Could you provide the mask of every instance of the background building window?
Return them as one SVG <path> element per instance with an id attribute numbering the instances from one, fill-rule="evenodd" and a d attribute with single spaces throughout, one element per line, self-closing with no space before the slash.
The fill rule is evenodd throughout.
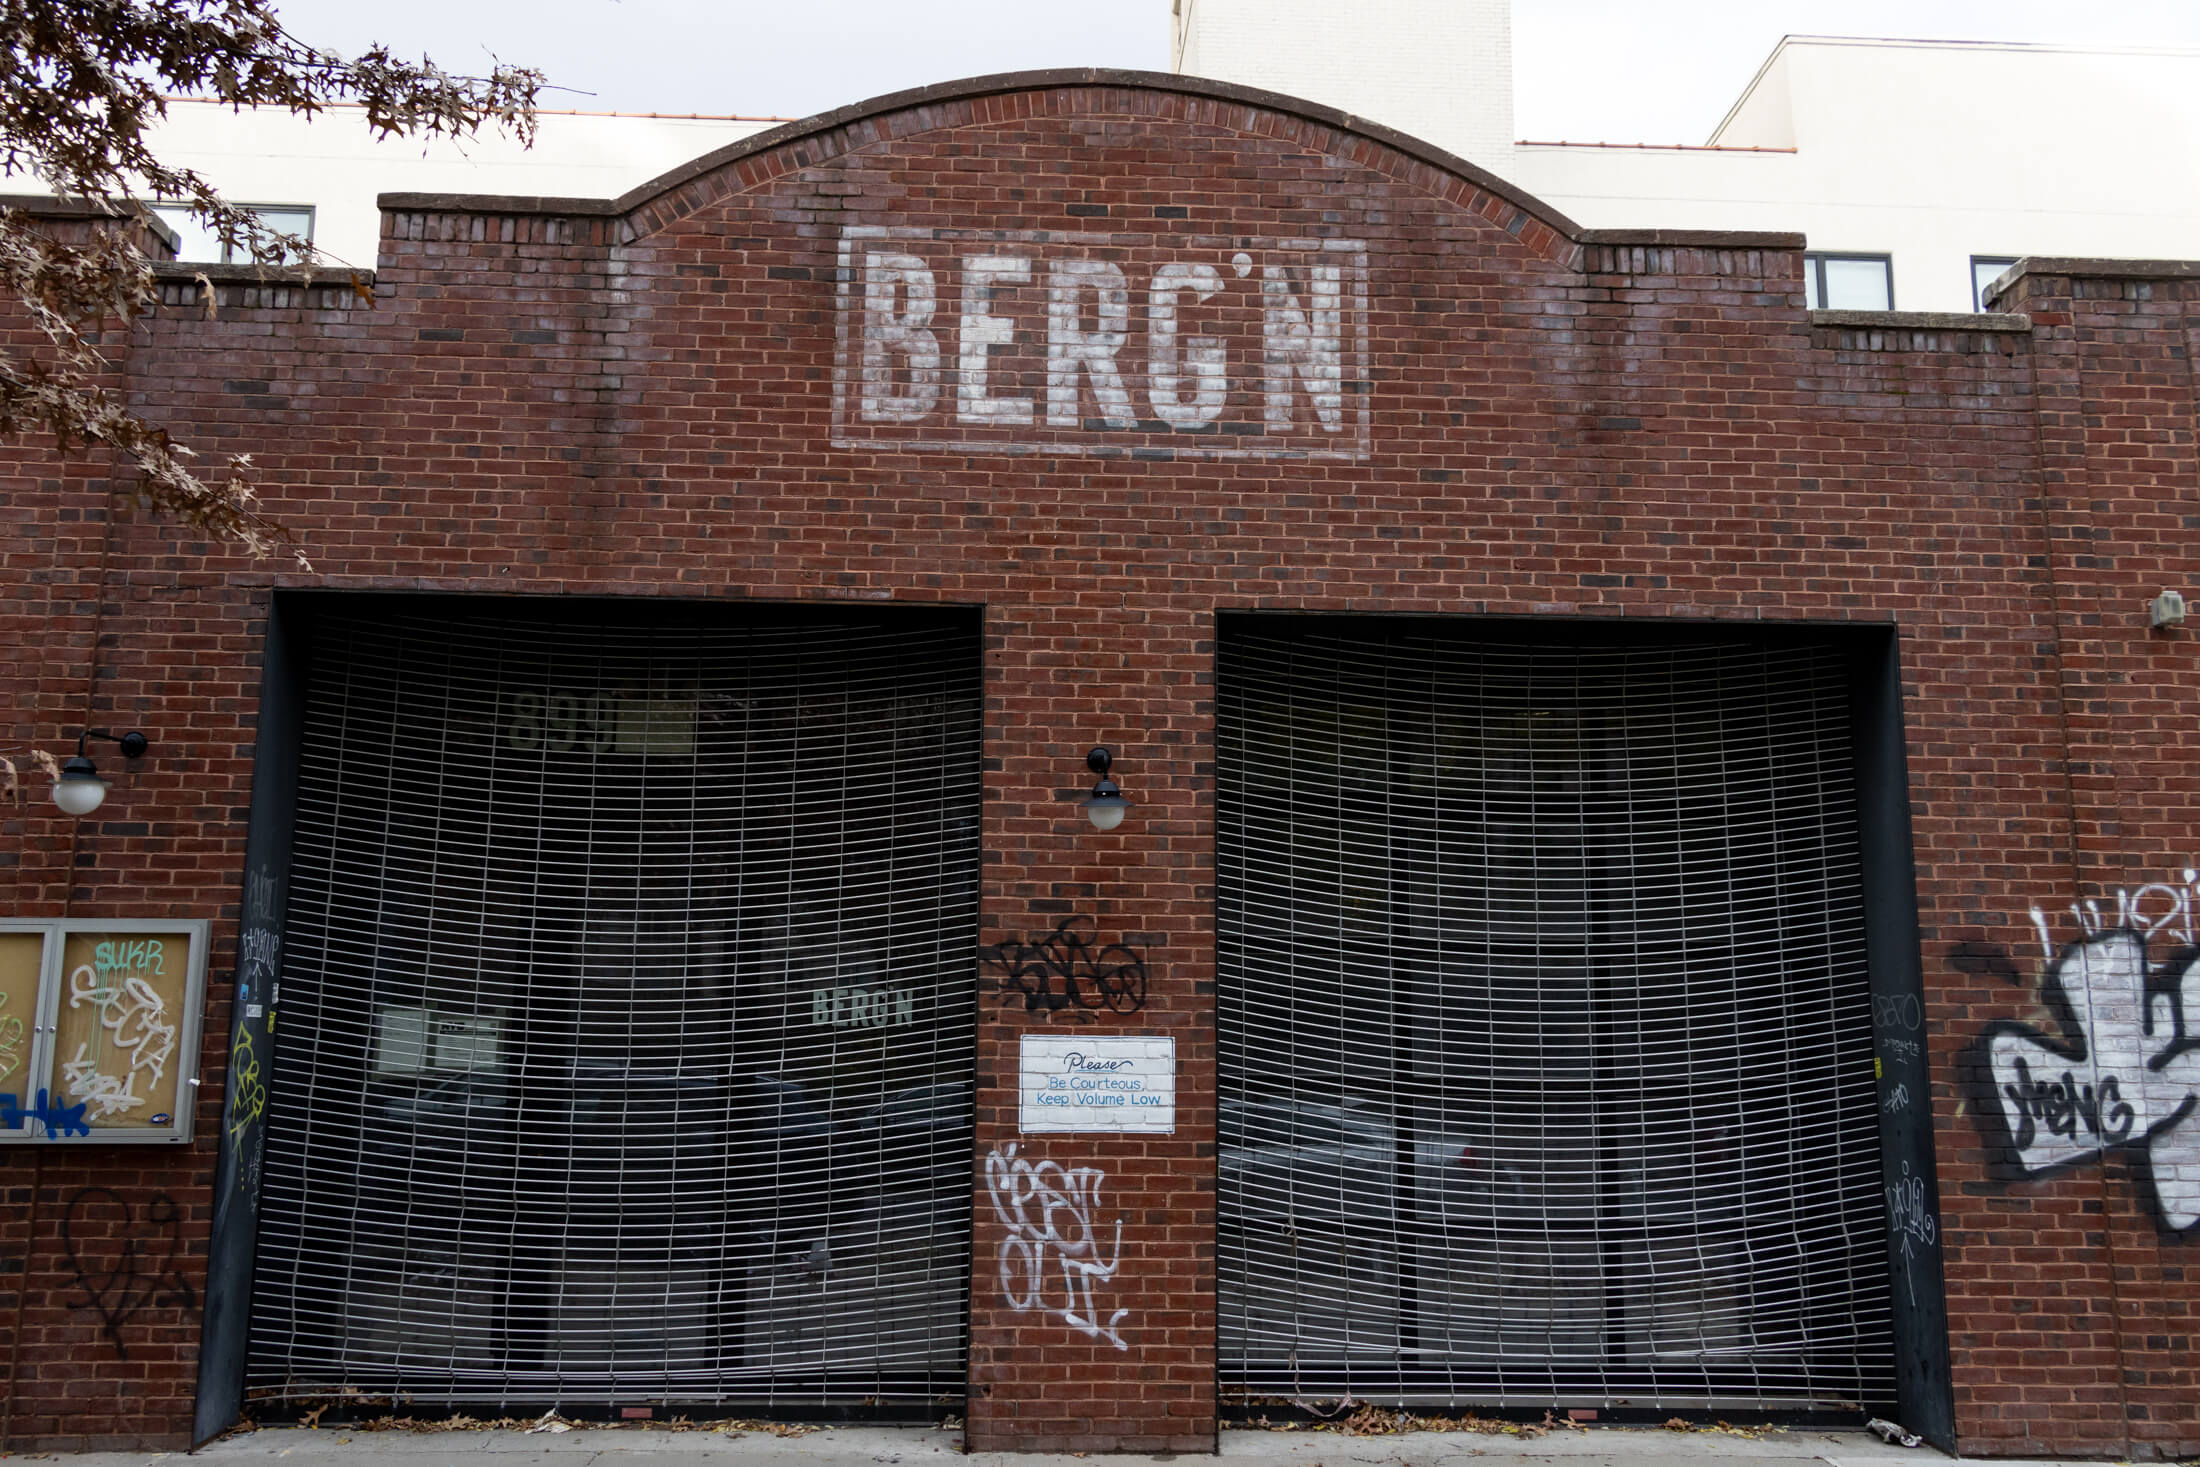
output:
<path id="1" fill-rule="evenodd" d="M 1893 304 L 1891 255 L 1806 253 L 1806 302 L 1809 309 L 1892 310 Z"/>
<path id="2" fill-rule="evenodd" d="M 2005 271 L 2016 263 L 2016 257 L 1975 256 L 1971 257 L 1974 311 L 1986 311 L 1986 289 Z"/>
<path id="3" fill-rule="evenodd" d="M 152 209 L 155 215 L 179 235 L 178 260 L 196 263 L 228 263 L 249 262 L 249 253 L 228 246 L 183 204 L 155 204 Z M 265 228 L 312 242 L 315 211 L 311 205 L 247 205 Z"/>

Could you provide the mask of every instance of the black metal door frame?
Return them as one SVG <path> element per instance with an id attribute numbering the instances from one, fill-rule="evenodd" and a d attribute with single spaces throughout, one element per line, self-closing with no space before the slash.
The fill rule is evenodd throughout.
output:
<path id="1" fill-rule="evenodd" d="M 204 1442 L 237 1422 L 244 1402 L 255 1264 L 259 1251 L 262 1163 L 269 1084 L 274 1075 L 275 983 L 283 940 L 293 834 L 297 819 L 303 703 L 315 624 L 333 613 L 351 616 L 440 607 L 453 617 L 486 610 L 584 620 L 590 615 L 695 618 L 734 626 L 760 617 L 776 623 L 852 619 L 842 606 L 661 602 L 640 609 L 631 599 L 594 601 L 300 592 L 274 594 L 269 603 L 247 864 L 244 928 L 232 1015 L 232 1059 L 217 1166 L 214 1221 L 194 1439 Z M 855 620 L 959 627 L 969 643 L 970 716 L 975 720 L 979 664 L 976 608 L 924 606 L 857 610 Z M 867 1141 L 883 1155 L 910 1144 L 895 1129 L 897 1117 L 882 1110 Z M 969 750 L 971 899 L 975 903 L 976 742 Z M 847 1014 L 853 1024 L 892 1013 L 886 1001 Z M 911 1103 L 947 1115 L 952 1096 L 916 1096 Z M 830 1168 L 846 1169 L 847 1152 L 836 1130 Z M 920 1125 L 940 1118 L 901 1117 Z M 966 1188 L 961 1226 L 968 1229 Z M 955 1271 L 966 1290 L 968 1269 Z"/>

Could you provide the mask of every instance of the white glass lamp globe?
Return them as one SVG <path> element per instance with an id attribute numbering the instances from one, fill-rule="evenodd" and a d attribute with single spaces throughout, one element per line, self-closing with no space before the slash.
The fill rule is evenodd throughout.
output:
<path id="1" fill-rule="evenodd" d="M 53 801 L 60 809 L 71 816 L 82 817 L 95 811 L 103 802 L 109 787 L 107 781 L 99 778 L 90 760 L 78 756 L 67 761 L 52 790 Z"/>
<path id="2" fill-rule="evenodd" d="M 1103 747 L 1096 747 L 1087 755 L 1087 766 L 1097 777 L 1089 796 L 1079 802 L 1093 827 L 1100 831 L 1110 831 L 1120 826 L 1126 814 L 1134 806 L 1108 774 L 1113 761 L 1111 751 Z"/>
<path id="3" fill-rule="evenodd" d="M 1086 815 L 1095 829 L 1102 831 L 1113 830 L 1119 826 L 1134 803 L 1119 794 L 1095 794 L 1081 803 Z"/>

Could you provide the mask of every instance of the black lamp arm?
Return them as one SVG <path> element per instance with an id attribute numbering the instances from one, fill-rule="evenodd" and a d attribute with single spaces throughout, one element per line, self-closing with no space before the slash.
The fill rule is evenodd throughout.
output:
<path id="1" fill-rule="evenodd" d="M 85 740 L 95 738 L 118 744 L 124 757 L 130 759 L 142 757 L 149 747 L 150 741 L 147 735 L 139 731 L 131 731 L 119 734 L 103 729 L 85 729 L 80 733 L 77 745 L 77 758 L 85 758 Z"/>

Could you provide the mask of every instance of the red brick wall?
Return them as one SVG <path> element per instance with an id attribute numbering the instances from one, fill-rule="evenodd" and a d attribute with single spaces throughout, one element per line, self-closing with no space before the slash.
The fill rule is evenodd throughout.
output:
<path id="1" fill-rule="evenodd" d="M 622 211 L 549 213 L 412 199 L 389 212 L 372 306 L 337 288 L 231 287 L 215 321 L 184 303 L 137 336 L 129 390 L 207 449 L 250 451 L 312 571 L 246 562 L 165 527 L 108 524 L 100 468 L 15 450 L 0 498 L 13 522 L 6 651 L 13 742 L 52 745 L 80 715 L 157 732 L 156 754 L 80 827 L 33 798 L 9 814 L 17 911 L 217 918 L 199 1135 L 216 1130 L 263 614 L 268 586 L 983 603 L 987 620 L 983 941 L 1025 938 L 1074 913 L 1148 954 L 1152 998 L 1143 1014 L 1091 1022 L 1178 1039 L 1179 1130 L 1168 1138 L 1016 1137 L 1015 1039 L 1042 1018 L 982 997 L 980 1147 L 1099 1168 L 1126 1242 L 1108 1297 L 1128 1349 L 1003 1303 L 994 1256 L 1002 1233 L 979 1187 L 969 1422 L 973 1447 L 1210 1449 L 1214 1433 L 1212 651 L 1218 609 L 1891 621 L 1901 630 L 1959 1432 L 1969 1453 L 2200 1452 L 2192 1243 L 2160 1230 L 2124 1153 L 2045 1180 L 2012 1181 L 1986 1147 L 1962 1057 L 1987 1021 L 2038 1017 L 2039 946 L 2026 911 L 2153 880 L 2194 859 L 2190 635 L 2147 632 L 2141 602 L 2189 579 L 2194 398 L 2185 282 L 2028 276 L 2031 332 L 1806 317 L 1798 239 L 1595 240 L 1444 160 L 1234 93 L 1099 81 L 924 95 L 746 147 Z M 1365 241 L 1366 392 L 1344 402 L 1346 439 L 1364 397 L 1366 457 L 1200 458 L 1150 428 L 1046 427 L 1044 378 L 1011 351 L 996 385 L 1034 398 L 1039 423 L 941 451 L 879 424 L 834 427 L 842 227 L 892 228 L 915 249 L 1117 261 L 1135 285 L 1165 262 L 1226 264 L 1242 242 L 1327 236 Z M 83 1186 L 177 1200 L 195 1256 L 205 1243 L 212 1150 L 6 1154 L 0 1249 L 30 1265 L 11 1276 L 12 1444 L 178 1436 L 195 1377 L 195 1307 L 152 1305 L 109 1339 L 58 1251 L 57 1215 Z M 1070 806 L 1091 744 L 1110 744 L 1138 811 L 1116 834 L 1094 836 Z M 1205 321 L 1240 340 L 1263 318 L 1228 282 Z M 1259 422 L 1263 391 L 1240 363 L 1225 420 Z M 908 230 L 1047 232 L 1002 244 Z M 1297 449 L 1325 443 L 1302 392 Z M 941 288 L 941 336 L 962 304 Z"/>
<path id="2" fill-rule="evenodd" d="M 2187 718 L 2197 678 L 2190 632 L 2150 631 L 2144 603 L 2162 589 L 2185 589 L 2197 564 L 2187 542 L 2200 517 L 2195 497 L 2192 267 L 2045 263 L 2027 277 L 2013 307 L 2031 313 L 2036 446 L 2034 494 L 2055 634 L 2050 672 L 2058 693 L 2068 820 L 2015 831 L 2061 869 L 2059 883 L 2034 895 L 2062 940 L 2078 935 L 2069 903 L 2178 878 L 2193 862 L 2195 741 Z M 1966 1183 L 1958 1271 L 1977 1299 L 1952 1321 L 1960 1371 L 1968 1357 L 1978 1385 L 1958 1393 L 1991 1405 L 1973 1427 L 1981 1450 L 2027 1450 L 2039 1442 L 2171 1457 L 2190 1454 L 2200 1426 L 2194 1319 L 2200 1296 L 2196 1234 L 2164 1235 L 2134 1153 L 2120 1152 L 2045 1181 Z M 2035 1003 L 2042 950 L 2035 935 L 2008 931 L 2027 904 L 2009 887 L 2000 931 L 1985 911 L 1946 918 L 1936 936 L 2007 941 L 2022 982 L 1965 981 L 1928 957 L 1928 974 L 1948 984 L 1940 1006 L 1953 1031 L 2007 1016 L 2053 1025 Z M 1943 1183 L 1977 1165 L 1977 1139 L 1958 1124 L 1944 1128 Z M 2012 776 L 1974 753 L 1975 778 Z"/>
<path id="3" fill-rule="evenodd" d="M 109 461 L 94 454 L 64 459 L 18 442 L 0 460 L 0 522 L 5 524 L 6 599 L 0 602 L 0 696 L 6 753 L 21 772 L 21 790 L 0 804 L 7 916 L 224 917 L 242 858 L 241 828 L 229 824 L 235 797 L 219 774 L 247 770 L 249 747 L 240 749 L 236 711 L 254 680 L 247 668 L 254 638 L 219 576 L 199 575 L 200 590 L 179 604 L 129 603 L 128 581 L 145 572 L 110 556 Z M 198 1317 L 213 1150 L 204 1141 L 187 1154 L 137 1147 L 66 1152 L 0 1147 L 0 1417 L 0 1450 L 48 1445 L 122 1448 L 183 1441 L 196 1373 Z M 161 756 L 121 781 L 97 819 L 79 822 L 60 817 L 26 752 L 36 747 L 66 757 L 79 730 L 142 713 L 167 734 Z M 154 658 L 120 685 L 113 650 L 121 637 L 140 643 Z M 12 319 L 1 331 L 11 353 L 35 353 L 43 338 Z M 66 241 L 94 227 L 76 210 L 41 222 Z M 201 1093 L 199 1131 L 211 1128 L 216 1089 Z M 111 746 L 94 750 L 111 776 L 120 763 Z M 216 1001 L 208 1024 L 226 1030 L 226 1004 Z M 149 230 L 140 247 L 166 252 Z M 129 342 L 110 339 L 107 349 L 121 356 Z M 129 390 L 119 371 L 105 385 Z"/>

